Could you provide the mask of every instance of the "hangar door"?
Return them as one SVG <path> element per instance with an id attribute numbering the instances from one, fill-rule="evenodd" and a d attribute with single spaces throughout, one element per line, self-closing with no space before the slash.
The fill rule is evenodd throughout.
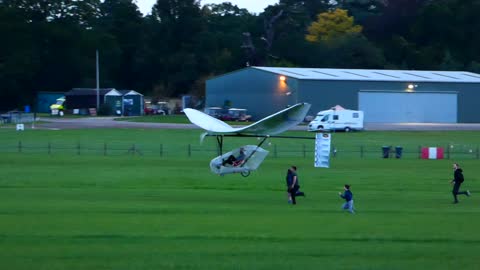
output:
<path id="1" fill-rule="evenodd" d="M 453 92 L 392 92 L 370 91 L 359 91 L 359 109 L 364 111 L 364 116 L 365 122 L 374 122 L 399 123 L 404 122 L 427 123 L 457 123 L 457 93 Z"/>

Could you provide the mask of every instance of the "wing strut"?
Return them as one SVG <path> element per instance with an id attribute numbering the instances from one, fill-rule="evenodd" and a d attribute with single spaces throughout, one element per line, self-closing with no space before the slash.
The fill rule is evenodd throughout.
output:
<path id="1" fill-rule="evenodd" d="M 256 152 L 260 147 L 269 137 L 270 136 L 265 136 L 257 146 L 255 150 L 253 151 L 252 152 L 245 160 L 240 166 L 241 167 L 243 167 L 248 161 Z"/>
<path id="2" fill-rule="evenodd" d="M 223 135 L 216 135 L 216 136 L 218 147 L 219 156 L 221 156 L 223 153 Z"/>

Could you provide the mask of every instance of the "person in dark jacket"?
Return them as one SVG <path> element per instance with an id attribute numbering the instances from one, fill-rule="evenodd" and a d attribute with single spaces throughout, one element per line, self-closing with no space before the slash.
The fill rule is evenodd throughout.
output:
<path id="1" fill-rule="evenodd" d="M 459 202 L 457 196 L 457 195 L 462 194 L 468 196 L 470 196 L 470 190 L 459 192 L 461 184 L 464 182 L 463 170 L 460 167 L 458 163 L 454 163 L 453 165 L 454 173 L 454 178 L 451 182 L 452 185 L 453 183 L 453 188 L 452 193 L 454 197 L 454 202 L 452 203 L 457 203 Z"/>
<path id="2" fill-rule="evenodd" d="M 346 200 L 346 202 L 342 205 L 342 209 L 347 210 L 351 213 L 354 214 L 354 209 L 353 194 L 350 190 L 350 185 L 346 184 L 344 186 L 344 193 L 339 192 L 340 197 Z"/>
<path id="3" fill-rule="evenodd" d="M 297 168 L 296 166 L 292 166 L 288 169 L 286 178 L 287 188 L 287 192 L 289 196 L 289 203 L 296 204 L 296 196 L 305 196 L 305 194 L 299 190 L 300 187 L 298 178 L 297 173 Z"/>

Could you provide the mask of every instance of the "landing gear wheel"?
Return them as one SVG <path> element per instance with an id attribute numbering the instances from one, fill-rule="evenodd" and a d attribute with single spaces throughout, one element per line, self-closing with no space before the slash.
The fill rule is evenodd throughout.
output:
<path id="1" fill-rule="evenodd" d="M 243 177 L 248 177 L 250 175 L 250 171 L 242 171 L 241 174 Z"/>
<path id="2" fill-rule="evenodd" d="M 350 132 L 352 130 L 348 127 L 346 127 L 345 130 L 345 132 Z"/>

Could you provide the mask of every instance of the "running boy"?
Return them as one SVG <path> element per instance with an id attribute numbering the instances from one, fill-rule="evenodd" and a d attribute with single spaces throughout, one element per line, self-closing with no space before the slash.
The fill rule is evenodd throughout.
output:
<path id="1" fill-rule="evenodd" d="M 346 200 L 346 202 L 342 205 L 342 209 L 347 210 L 351 213 L 354 214 L 354 209 L 353 194 L 350 190 L 350 185 L 346 184 L 344 186 L 344 193 L 339 192 L 340 197 Z"/>

